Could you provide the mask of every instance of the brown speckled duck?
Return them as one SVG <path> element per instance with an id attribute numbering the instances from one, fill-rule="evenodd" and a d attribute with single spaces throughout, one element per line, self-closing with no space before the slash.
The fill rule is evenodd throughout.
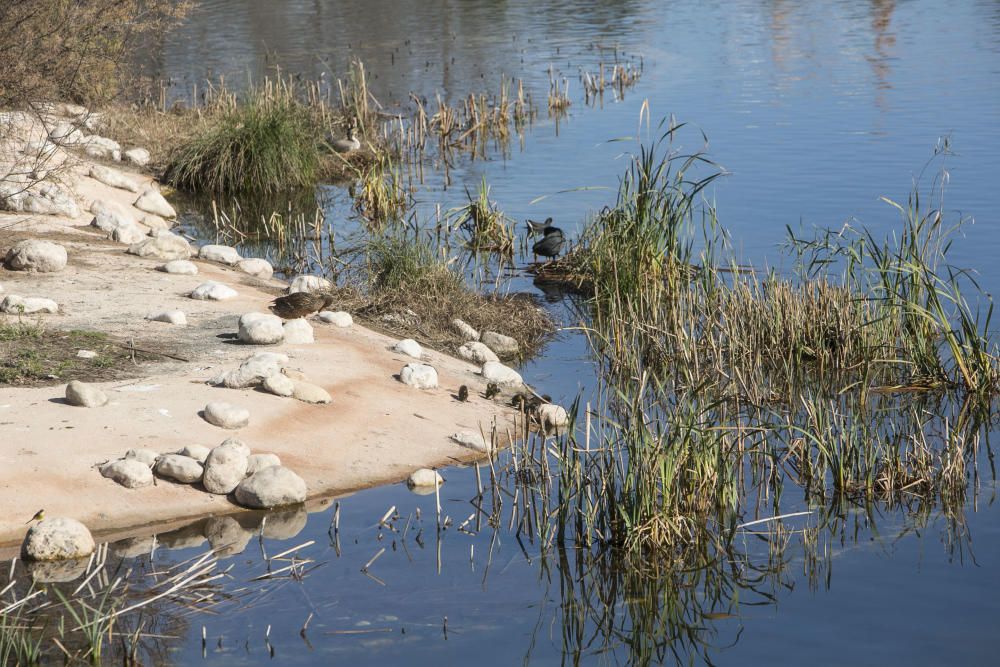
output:
<path id="1" fill-rule="evenodd" d="M 332 294 L 324 292 L 296 292 L 275 299 L 269 307 L 274 314 L 286 320 L 301 318 L 327 308 L 334 302 L 335 298 Z"/>

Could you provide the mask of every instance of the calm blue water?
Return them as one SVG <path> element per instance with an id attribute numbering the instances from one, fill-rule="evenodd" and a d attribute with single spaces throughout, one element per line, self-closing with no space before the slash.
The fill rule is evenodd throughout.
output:
<path id="1" fill-rule="evenodd" d="M 485 175 L 494 200 L 514 219 L 552 215 L 563 229 L 578 231 L 588 216 L 612 201 L 628 153 L 652 134 L 638 124 L 645 103 L 654 122 L 670 114 L 692 126 L 683 145 L 696 150 L 705 132 L 712 157 L 730 173 L 709 193 L 740 257 L 759 266 L 789 266 L 779 249 L 786 228 L 839 227 L 848 221 L 887 235 L 900 227 L 897 215 L 880 197 L 904 200 L 941 137 L 951 141 L 946 209 L 975 219 L 951 252 L 953 262 L 977 270 L 987 293 L 1000 289 L 997 263 L 1000 154 L 1000 10 L 998 2 L 750 2 L 487 2 L 483 1 L 365 2 L 230 0 L 202 2 L 183 27 L 152 50 L 147 67 L 174 82 L 172 94 L 181 98 L 207 76 L 225 75 L 230 85 L 274 67 L 311 78 L 342 76 L 352 55 L 362 59 L 371 73 L 373 94 L 391 110 L 403 107 L 409 93 L 452 97 L 496 89 L 501 73 L 524 79 L 542 110 L 521 143 L 484 161 L 458 160 L 449 186 L 433 171 L 416 195 L 423 212 L 460 205 Z M 343 500 L 341 556 L 328 543 L 330 511 L 314 514 L 297 538 L 267 547 L 269 553 L 308 539 L 318 541 L 302 553 L 325 564 L 301 582 L 288 581 L 247 608 L 235 604 L 223 616 L 190 616 L 189 640 L 174 648 L 177 665 L 201 661 L 200 625 L 208 634 L 207 664 L 257 664 L 271 660 L 264 639 L 268 624 L 275 661 L 281 664 L 433 664 L 473 660 L 483 665 L 703 661 L 725 664 L 827 664 L 992 664 L 1000 644 L 994 631 L 1000 604 L 992 593 L 1000 583 L 1000 531 L 993 484 L 985 482 L 958 529 L 935 509 L 926 519 L 903 511 L 847 515 L 844 524 L 822 530 L 818 557 L 793 533 L 784 566 L 752 586 L 744 574 L 768 563 L 767 549 L 748 536 L 747 557 L 722 605 L 697 583 L 647 597 L 668 610 L 680 589 L 702 649 L 679 640 L 645 659 L 628 647 L 632 630 L 625 626 L 610 647 L 603 644 L 592 617 L 578 639 L 571 640 L 565 563 L 539 560 L 538 544 L 520 544 L 505 526 L 497 533 L 487 574 L 492 531 L 472 536 L 450 529 L 443 537 L 438 565 L 433 496 L 417 497 L 400 487 L 371 490 Z M 585 340 L 567 332 L 523 368 L 527 381 L 566 403 L 595 384 Z M 643 76 L 620 100 L 607 93 L 601 106 L 585 106 L 577 74 L 614 58 L 598 45 L 643 58 Z M 423 510 L 424 547 L 394 534 L 380 541 L 374 524 L 392 504 L 405 516 Z M 468 470 L 450 470 L 444 490 L 445 511 L 459 523 L 473 511 L 474 477 Z M 573 106 L 557 124 L 543 109 L 550 65 L 569 80 Z M 337 230 L 354 228 L 342 191 L 327 211 Z M 370 568 L 384 586 L 358 571 L 383 546 L 391 547 Z M 259 558 L 253 548 L 235 559 L 238 573 Z M 553 303 L 553 312 L 567 325 L 575 324 L 565 303 Z M 788 522 L 790 529 L 818 525 L 813 516 Z M 304 642 L 298 632 L 309 613 L 315 614 Z M 621 615 L 632 599 L 624 595 L 611 608 Z M 181 552 L 159 557 L 184 559 L 197 551 Z M 515 288 L 535 289 L 522 277 Z M 923 176 L 928 188 L 937 166 Z"/>

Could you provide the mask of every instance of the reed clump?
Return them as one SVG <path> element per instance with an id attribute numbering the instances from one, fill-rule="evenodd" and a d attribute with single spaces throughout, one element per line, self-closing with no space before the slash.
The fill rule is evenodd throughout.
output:
<path id="1" fill-rule="evenodd" d="M 476 195 L 466 190 L 468 204 L 454 211 L 453 215 L 459 219 L 458 227 L 465 234 L 467 247 L 474 252 L 491 252 L 511 257 L 514 251 L 514 223 L 500 209 L 496 202 L 490 199 L 490 188 L 484 176 Z"/>

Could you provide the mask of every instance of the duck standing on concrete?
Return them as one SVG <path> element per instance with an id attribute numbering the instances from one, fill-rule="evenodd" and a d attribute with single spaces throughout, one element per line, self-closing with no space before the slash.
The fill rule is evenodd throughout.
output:
<path id="1" fill-rule="evenodd" d="M 532 246 L 532 251 L 534 255 L 539 255 L 545 257 L 553 258 L 558 256 L 565 242 L 563 231 L 556 227 L 548 226 L 543 231 L 543 238 Z"/>
<path id="2" fill-rule="evenodd" d="M 287 320 L 301 318 L 329 307 L 334 302 L 335 298 L 332 294 L 320 292 L 297 292 L 277 298 L 273 301 L 269 308 L 275 315 Z"/>
<path id="3" fill-rule="evenodd" d="M 348 136 L 346 139 L 342 138 L 328 138 L 328 142 L 335 152 L 342 154 L 350 153 L 360 149 L 361 144 L 356 135 L 357 127 L 356 122 L 352 120 L 348 128 Z"/>

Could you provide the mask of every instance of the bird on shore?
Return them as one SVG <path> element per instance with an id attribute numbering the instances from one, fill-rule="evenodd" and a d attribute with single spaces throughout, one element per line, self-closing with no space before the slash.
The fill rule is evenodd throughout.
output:
<path id="1" fill-rule="evenodd" d="M 485 398 L 490 399 L 496 396 L 500 393 L 500 388 L 498 384 L 490 381 L 487 385 L 485 392 Z"/>
<path id="2" fill-rule="evenodd" d="M 357 127 L 356 122 L 352 121 L 348 128 L 348 134 L 347 138 L 328 138 L 328 141 L 335 152 L 343 154 L 349 153 L 360 149 L 361 144 L 356 135 Z"/>
<path id="3" fill-rule="evenodd" d="M 301 318 L 329 307 L 336 300 L 332 294 L 323 292 L 297 292 L 274 299 L 269 308 L 274 314 L 286 320 Z"/>
<path id="4" fill-rule="evenodd" d="M 459 401 L 464 402 L 468 400 L 469 395 L 469 391 L 467 385 L 461 385 L 458 392 L 457 396 Z"/>
<path id="5" fill-rule="evenodd" d="M 554 258 L 558 256 L 565 242 L 563 231 L 556 227 L 549 226 L 544 229 L 544 235 L 542 239 L 535 243 L 532 247 L 532 254 L 545 257 Z"/>
<path id="6" fill-rule="evenodd" d="M 527 224 L 530 234 L 538 234 L 543 233 L 545 229 L 552 226 L 553 218 L 548 216 L 544 221 L 539 222 L 534 220 L 528 219 Z"/>
<path id="7" fill-rule="evenodd" d="M 35 521 L 40 521 L 44 518 L 45 510 L 41 509 L 35 513 L 31 519 L 25 523 L 25 525 L 29 524 Z"/>

